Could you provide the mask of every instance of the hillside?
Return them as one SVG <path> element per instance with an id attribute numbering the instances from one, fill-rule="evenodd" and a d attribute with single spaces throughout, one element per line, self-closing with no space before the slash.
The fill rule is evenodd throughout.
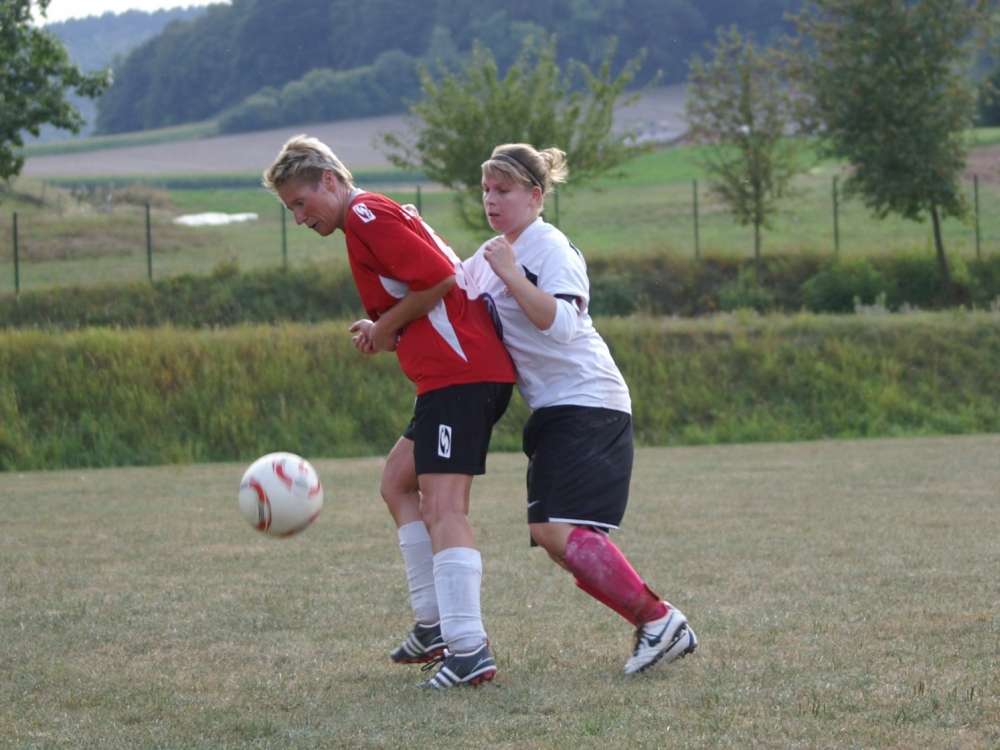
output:
<path id="1" fill-rule="evenodd" d="M 587 0 L 503 0 L 485 5 L 477 0 L 435 0 L 418 4 L 403 0 L 269 0 L 210 6 L 195 19 L 169 25 L 162 33 L 139 46 L 115 67 L 115 83 L 99 102 L 98 134 L 127 133 L 219 118 L 224 132 L 241 132 L 287 125 L 398 113 L 405 109 L 404 101 L 419 96 L 418 67 L 455 69 L 479 40 L 493 52 L 501 72 L 511 65 L 525 41 L 554 33 L 560 64 L 574 59 L 596 69 L 614 48 L 613 68 L 616 72 L 637 55 L 646 54 L 635 83 L 641 86 L 661 74 L 664 85 L 686 80 L 688 60 L 714 39 L 717 27 L 735 25 L 765 44 L 790 27 L 785 15 L 798 9 L 801 0 L 630 0 L 629 4 Z"/>
<path id="2" fill-rule="evenodd" d="M 131 10 L 119 14 L 108 12 L 101 15 L 46 24 L 46 28 L 59 38 L 66 47 L 71 60 L 85 72 L 101 69 L 112 64 L 116 57 L 127 55 L 132 49 L 161 33 L 168 24 L 174 21 L 192 19 L 204 11 L 204 7 L 178 8 L 150 12 Z M 93 132 L 97 111 L 95 102 L 89 99 L 71 96 L 73 103 L 82 113 L 87 123 L 84 129 L 77 135 L 45 125 L 38 139 L 27 135 L 25 144 L 49 142 L 87 137 Z"/>

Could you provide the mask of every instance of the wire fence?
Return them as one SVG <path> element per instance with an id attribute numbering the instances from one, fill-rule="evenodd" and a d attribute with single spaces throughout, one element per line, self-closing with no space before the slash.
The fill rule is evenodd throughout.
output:
<path id="1" fill-rule="evenodd" d="M 221 266 L 244 268 L 341 263 L 348 267 L 341 233 L 327 239 L 289 225 L 292 216 L 266 190 L 159 192 L 148 188 L 106 193 L 49 188 L 42 184 L 41 193 L 22 198 L 21 209 L 0 214 L 0 294 L 72 284 L 117 283 L 190 274 L 210 274 Z M 751 228 L 739 227 L 703 182 L 680 183 L 555 194 L 547 205 L 546 219 L 562 227 L 589 257 L 624 252 L 632 255 L 665 251 L 696 258 L 717 254 L 752 254 Z M 803 182 L 766 237 L 765 252 L 870 253 L 917 247 L 931 249 L 929 225 L 893 219 L 877 220 L 857 201 L 844 201 L 840 174 L 811 177 Z M 945 242 L 950 257 L 971 258 L 1000 251 L 1000 186 L 976 175 L 966 188 L 970 214 L 966 221 L 951 219 L 944 223 Z M 396 187 L 383 191 L 401 203 L 412 203 L 463 258 L 472 253 L 484 237 L 458 224 L 451 194 L 428 186 Z M 212 213 L 219 223 L 200 225 L 183 217 Z"/>

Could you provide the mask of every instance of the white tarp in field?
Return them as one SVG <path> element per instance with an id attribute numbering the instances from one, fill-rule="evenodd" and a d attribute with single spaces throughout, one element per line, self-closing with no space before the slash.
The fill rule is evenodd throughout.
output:
<path id="1" fill-rule="evenodd" d="M 231 214 L 210 212 L 206 213 L 184 215 L 176 218 L 172 221 L 176 224 L 195 227 L 204 226 L 218 226 L 236 223 L 241 223 L 255 221 L 259 218 L 256 213 L 243 213 Z"/>

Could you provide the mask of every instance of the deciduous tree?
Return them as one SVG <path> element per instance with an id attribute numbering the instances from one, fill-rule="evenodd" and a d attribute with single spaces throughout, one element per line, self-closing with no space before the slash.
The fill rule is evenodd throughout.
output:
<path id="1" fill-rule="evenodd" d="M 995 28 L 998 0 L 807 0 L 797 22 L 805 57 L 803 63 L 805 89 L 812 99 L 814 122 L 829 155 L 847 162 L 852 170 L 844 185 L 846 196 L 858 196 L 880 219 L 891 213 L 914 221 L 931 218 L 936 255 L 946 289 L 953 287 L 940 229 L 943 217 L 964 217 L 968 209 L 959 180 L 969 148 L 966 136 L 976 113 L 976 90 L 967 73 L 977 38 Z"/>
<path id="2" fill-rule="evenodd" d="M 582 63 L 571 63 L 565 76 L 555 59 L 555 40 L 528 41 L 518 59 L 501 79 L 493 54 L 481 44 L 476 44 L 471 57 L 458 74 L 445 74 L 438 79 L 425 69 L 421 71 L 423 100 L 410 106 L 411 129 L 408 135 L 382 134 L 379 139 L 391 162 L 400 168 L 421 171 L 432 180 L 456 191 L 456 208 L 464 224 L 474 229 L 489 229 L 481 208 L 481 165 L 499 144 L 524 141 L 538 148 L 557 147 L 565 151 L 570 168 L 569 185 L 577 184 L 611 169 L 640 152 L 643 148 L 630 140 L 627 133 L 612 131 L 614 109 L 642 63 L 642 54 L 631 60 L 616 78 L 611 77 L 612 48 L 596 74 Z M 584 88 L 572 89 L 573 74 L 583 77 Z"/>
<path id="3" fill-rule="evenodd" d="M 85 123 L 78 110 L 66 98 L 68 89 L 73 89 L 78 95 L 93 98 L 99 96 L 110 84 L 109 70 L 86 74 L 69 61 L 65 47 L 51 32 L 33 25 L 33 5 L 43 18 L 50 0 L 3 0 L 0 4 L 0 179 L 6 180 L 19 174 L 24 160 L 16 151 L 23 146 L 23 132 L 38 136 L 42 124 L 49 124 L 77 133 Z"/>
<path id="4" fill-rule="evenodd" d="M 719 31 L 712 59 L 707 62 L 696 56 L 690 64 L 690 83 L 686 109 L 693 139 L 704 144 L 694 159 L 708 173 L 712 191 L 727 205 L 739 224 L 754 226 L 755 265 L 758 281 L 760 274 L 761 228 L 770 228 L 771 220 L 777 212 L 780 199 L 787 194 L 792 178 L 806 168 L 798 157 L 799 143 L 790 133 L 796 119 L 794 91 L 788 84 L 783 57 L 773 49 L 763 50 L 733 29 Z"/>

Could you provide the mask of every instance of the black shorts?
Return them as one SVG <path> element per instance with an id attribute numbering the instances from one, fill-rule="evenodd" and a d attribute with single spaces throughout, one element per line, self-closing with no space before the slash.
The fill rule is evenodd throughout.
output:
<path id="1" fill-rule="evenodd" d="M 618 528 L 626 509 L 634 454 L 632 420 L 628 413 L 603 408 L 572 406 L 555 406 L 537 409 L 526 423 L 523 434 L 523 449 L 529 460 L 527 478 L 529 523 L 559 522 L 591 527 L 605 531 Z"/>
<path id="2" fill-rule="evenodd" d="M 484 382 L 449 386 L 417 396 L 413 418 L 402 436 L 414 441 L 414 455 L 416 475 L 435 473 L 480 475 L 485 473 L 486 458 L 494 425 L 505 413 L 512 394 L 513 384 Z"/>

